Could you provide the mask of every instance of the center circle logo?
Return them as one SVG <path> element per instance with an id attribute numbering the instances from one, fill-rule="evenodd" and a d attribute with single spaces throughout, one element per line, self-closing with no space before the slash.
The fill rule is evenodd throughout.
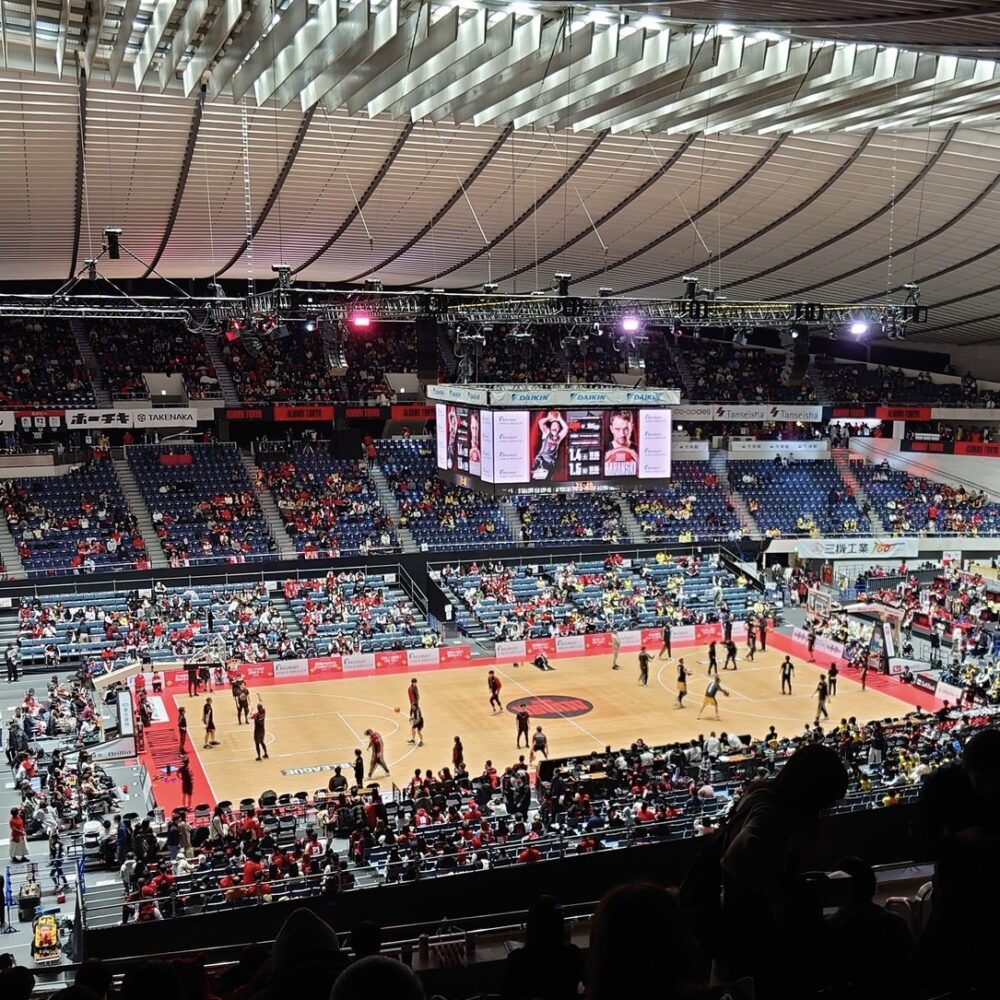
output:
<path id="1" fill-rule="evenodd" d="M 572 718 L 587 714 L 592 711 L 593 705 L 590 701 L 574 696 L 552 695 L 546 696 L 530 696 L 512 701 L 507 704 L 506 711 L 516 715 L 523 707 L 533 719 L 547 719 Z"/>

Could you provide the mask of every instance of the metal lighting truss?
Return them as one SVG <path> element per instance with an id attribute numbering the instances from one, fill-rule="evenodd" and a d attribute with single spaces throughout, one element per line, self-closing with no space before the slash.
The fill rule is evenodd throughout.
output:
<path id="1" fill-rule="evenodd" d="M 704 327 L 781 327 L 831 328 L 863 323 L 874 329 L 892 322 L 896 325 L 927 321 L 928 309 L 920 305 L 888 303 L 741 302 L 698 299 L 653 299 L 535 295 L 520 296 L 472 294 L 439 291 L 387 292 L 278 288 L 243 298 L 224 298 L 46 295 L 0 295 L 0 316 L 32 318 L 103 318 L 180 320 L 190 324 L 267 316 L 282 320 L 326 319 L 331 322 L 349 322 L 360 313 L 382 322 L 407 322 L 427 315 L 448 323 L 539 324 L 574 327 L 583 324 L 615 325 L 627 318 L 636 318 L 643 324 L 689 328 Z"/>

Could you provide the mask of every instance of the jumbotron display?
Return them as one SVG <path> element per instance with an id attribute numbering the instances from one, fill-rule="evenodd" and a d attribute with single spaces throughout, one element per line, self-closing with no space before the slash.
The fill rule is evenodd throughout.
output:
<path id="1" fill-rule="evenodd" d="M 622 389 L 598 390 L 557 389 L 550 392 L 518 390 L 490 392 L 488 406 L 472 405 L 464 401 L 436 402 L 437 467 L 446 479 L 475 489 L 535 492 L 611 489 L 630 484 L 654 485 L 668 481 L 671 473 L 671 413 L 660 392 Z M 478 392 L 457 387 L 434 387 L 451 390 L 455 398 Z M 545 406 L 529 408 L 518 406 L 517 402 L 544 402 Z"/>

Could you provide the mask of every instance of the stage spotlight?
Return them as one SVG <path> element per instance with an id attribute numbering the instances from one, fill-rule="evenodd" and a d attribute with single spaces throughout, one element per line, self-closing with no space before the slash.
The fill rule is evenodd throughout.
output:
<path id="1" fill-rule="evenodd" d="M 107 247 L 110 260 L 120 260 L 120 237 L 123 231 L 119 228 L 104 228 L 104 236 L 107 243 Z"/>
<path id="2" fill-rule="evenodd" d="M 290 276 L 291 274 L 290 265 L 283 263 L 271 264 L 271 269 L 278 277 L 278 285 L 280 289 L 285 290 L 290 287 Z"/>
<path id="3" fill-rule="evenodd" d="M 868 330 L 868 324 L 861 321 L 856 321 L 850 325 L 850 333 L 855 336 L 863 336 Z"/>
<path id="4" fill-rule="evenodd" d="M 493 294 L 497 292 L 499 287 L 497 283 L 493 282 L 485 282 L 482 287 L 482 291 L 486 294 Z"/>
<path id="5" fill-rule="evenodd" d="M 634 334 L 639 332 L 641 328 L 641 321 L 639 317 L 630 315 L 622 317 L 621 324 L 622 332 L 629 334 Z"/>
<path id="6" fill-rule="evenodd" d="M 381 292 L 385 289 L 384 288 L 381 278 L 376 277 L 365 278 L 365 287 L 368 291 Z"/>
<path id="7" fill-rule="evenodd" d="M 317 325 L 316 320 L 312 319 L 307 319 L 304 324 L 304 329 L 308 332 L 312 332 L 317 329 Z"/>
<path id="8" fill-rule="evenodd" d="M 88 279 L 93 282 L 97 280 L 98 276 L 97 267 L 97 261 L 93 258 L 89 258 L 84 261 L 88 272 Z"/>
<path id="9" fill-rule="evenodd" d="M 699 278 L 692 276 L 684 276 L 682 280 L 685 286 L 684 299 L 693 300 L 697 297 L 700 283 Z"/>
<path id="10" fill-rule="evenodd" d="M 569 288 L 572 275 L 567 272 L 556 272 L 553 277 L 552 288 L 555 289 L 560 297 L 567 297 L 569 294 Z"/>
<path id="11" fill-rule="evenodd" d="M 349 322 L 352 327 L 357 330 L 369 330 L 372 325 L 372 319 L 370 315 L 366 313 L 355 313 L 350 317 Z"/>
<path id="12" fill-rule="evenodd" d="M 607 286 L 603 286 L 598 289 L 598 296 L 602 298 L 606 298 L 612 296 L 614 292 L 613 288 Z"/>

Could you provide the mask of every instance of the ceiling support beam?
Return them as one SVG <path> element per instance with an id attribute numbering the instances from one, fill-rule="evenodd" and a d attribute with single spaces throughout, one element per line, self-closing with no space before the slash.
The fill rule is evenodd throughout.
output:
<path id="1" fill-rule="evenodd" d="M 57 75 L 61 80 L 65 58 L 65 53 L 68 37 L 70 5 L 69 0 L 61 0 L 58 31 L 56 42 L 55 53 Z M 2 18 L 2 0 L 0 0 L 0 18 Z"/>
<path id="2" fill-rule="evenodd" d="M 192 0 L 171 41 L 168 51 L 161 59 L 158 76 L 159 89 L 162 94 L 171 81 L 183 55 L 198 29 L 208 10 L 209 4 L 208 0 Z"/>
<path id="3" fill-rule="evenodd" d="M 446 202 L 424 226 L 389 257 L 380 263 L 379 267 L 383 267 L 402 256 L 428 234 L 461 198 L 490 163 L 513 131 L 513 125 L 508 125 L 500 134 L 486 153 Z M 352 282 L 372 273 L 375 267 L 347 280 Z"/>
<path id="4" fill-rule="evenodd" d="M 170 210 L 160 243 L 142 278 L 148 278 L 155 270 L 166 249 L 179 213 L 189 174 L 204 112 L 207 88 L 202 85 L 194 106 L 184 154 Z"/>
<path id="5" fill-rule="evenodd" d="M 72 279 L 76 275 L 81 234 L 84 194 L 87 115 L 87 76 L 84 70 L 80 68 L 78 82 L 78 120 L 77 124 L 74 219 L 72 251 L 68 279 Z"/>
<path id="6" fill-rule="evenodd" d="M 228 47 L 215 64 L 211 71 L 207 95 L 209 100 L 213 100 L 220 95 L 233 79 L 234 74 L 243 62 L 258 39 L 262 39 L 272 18 L 271 3 L 267 0 L 250 0 L 246 6 L 242 22 L 230 37 Z"/>
<path id="7" fill-rule="evenodd" d="M 516 277 L 560 255 L 585 238 L 593 234 L 595 229 L 599 231 L 608 222 L 633 203 L 667 174 L 680 160 L 693 144 L 696 137 L 692 135 L 687 137 L 668 159 L 663 162 L 646 180 L 623 199 L 596 220 L 559 246 L 524 265 L 496 279 L 501 281 Z"/>
<path id="8" fill-rule="evenodd" d="M 362 212 L 364 207 L 373 195 L 400 153 L 414 127 L 413 121 L 407 121 L 397 138 L 392 148 L 366 189 L 356 201 L 355 206 L 337 229 L 320 248 L 295 269 L 292 273 L 297 274 L 312 264 L 325 254 L 342 236 Z"/>
<path id="9" fill-rule="evenodd" d="M 754 233 L 722 251 L 714 254 L 699 263 L 661 277 L 621 289 L 616 290 L 617 294 L 630 294 L 643 289 L 678 279 L 689 273 L 693 274 L 703 268 L 708 268 L 773 231 L 803 211 L 829 190 L 856 162 L 877 134 L 873 131 L 866 134 L 856 148 L 823 184 L 807 198 L 778 218 L 772 221 Z"/>
<path id="10" fill-rule="evenodd" d="M 616 269 L 649 252 L 690 226 L 694 226 L 703 217 L 719 208 L 722 204 L 746 185 L 769 161 L 778 151 L 787 137 L 781 137 L 770 145 L 763 155 L 735 182 L 727 189 L 710 202 L 662 234 L 649 241 L 634 251 L 612 263 L 603 265 L 581 275 L 578 280 L 583 281 Z"/>
<path id="11" fill-rule="evenodd" d="M 888 213 L 916 188 L 939 161 L 955 136 L 959 126 L 955 125 L 949 131 L 935 152 L 921 169 L 901 191 L 892 199 L 849 228 L 782 262 L 743 278 L 730 282 L 727 287 L 731 289 L 740 285 L 755 281 L 791 266 L 847 238 Z"/>
<path id="12" fill-rule="evenodd" d="M 124 8 L 112 48 L 109 67 L 110 71 L 110 80 L 113 87 L 116 83 L 121 70 L 127 45 L 133 30 L 133 25 L 140 8 L 141 0 L 125 0 Z"/>
<path id="13" fill-rule="evenodd" d="M 440 279 L 466 266 L 483 255 L 491 252 L 530 218 L 560 190 L 565 186 L 590 158 L 608 135 L 607 130 L 598 134 L 577 158 L 550 187 L 501 232 L 485 245 L 458 262 L 417 283 L 422 284 Z M 513 199 L 514 192 L 513 187 L 511 193 Z"/>
<path id="14" fill-rule="evenodd" d="M 214 21 L 203 38 L 199 47 L 184 70 L 182 80 L 182 89 L 185 96 L 190 96 L 203 81 L 203 76 L 240 20 L 243 13 L 243 0 L 224 0 L 223 6 L 216 12 Z"/>
<path id="15" fill-rule="evenodd" d="M 251 239 L 257 235 L 277 200 L 294 164 L 305 138 L 316 109 L 314 105 L 306 111 L 304 115 L 278 175 L 266 201 L 251 229 L 250 239 L 245 238 L 231 259 L 218 271 L 219 275 L 223 274 L 235 265 L 245 252 Z"/>
<path id="16" fill-rule="evenodd" d="M 177 0 L 158 0 L 153 9 L 150 22 L 147 27 L 143 36 L 140 51 L 136 54 L 133 66 L 133 77 L 135 90 L 139 91 L 151 67 L 157 51 L 175 7 Z"/>
<path id="17" fill-rule="evenodd" d="M 88 76 L 92 75 L 94 58 L 96 54 L 104 19 L 106 4 L 106 0 L 90 0 L 88 7 L 88 17 L 86 23 L 87 29 L 86 42 L 83 54 L 83 65 Z"/>

